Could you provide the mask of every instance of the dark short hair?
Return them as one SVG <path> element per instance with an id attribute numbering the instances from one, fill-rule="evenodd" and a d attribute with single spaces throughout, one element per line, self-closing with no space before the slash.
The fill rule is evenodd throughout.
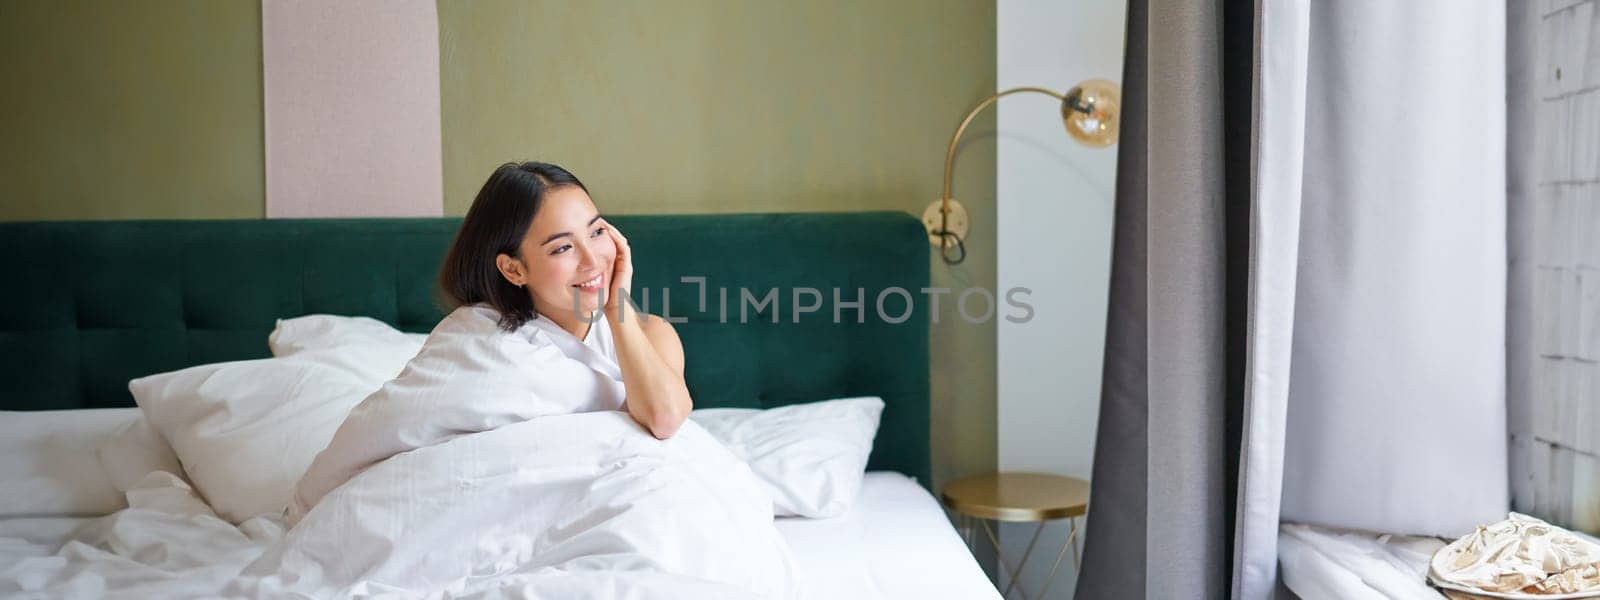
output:
<path id="1" fill-rule="evenodd" d="M 587 193 L 587 189 L 576 176 L 559 166 L 542 162 L 511 162 L 495 169 L 478 193 L 467 213 L 441 266 L 438 282 L 442 302 L 447 310 L 478 303 L 486 304 L 500 312 L 499 326 L 508 331 L 515 330 L 536 316 L 532 299 L 526 290 L 507 281 L 496 266 L 496 257 L 502 253 L 519 258 L 521 244 L 548 191 L 567 186 L 576 186 Z"/>

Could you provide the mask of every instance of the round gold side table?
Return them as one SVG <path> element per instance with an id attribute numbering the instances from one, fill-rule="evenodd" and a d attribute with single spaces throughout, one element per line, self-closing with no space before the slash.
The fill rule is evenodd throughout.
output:
<path id="1" fill-rule="evenodd" d="M 959 479 L 945 484 L 942 493 L 942 502 L 959 515 L 969 548 L 973 546 L 975 534 L 973 523 L 979 524 L 996 550 L 997 557 L 1009 576 L 1009 582 L 1001 596 L 1008 599 L 1014 587 L 1025 600 L 1030 597 L 1018 581 L 1018 577 L 1029 558 L 1045 525 L 1051 520 L 1068 519 L 1070 526 L 1069 535 L 1047 576 L 1038 598 L 1044 598 L 1067 551 L 1071 547 L 1076 570 L 1078 559 L 1076 537 L 1078 530 L 1077 518 L 1086 514 L 1090 486 L 1088 480 L 1042 473 L 991 473 Z M 1038 522 L 1037 526 L 1018 564 L 1013 568 L 1005 556 L 989 520 L 1011 522 Z"/>

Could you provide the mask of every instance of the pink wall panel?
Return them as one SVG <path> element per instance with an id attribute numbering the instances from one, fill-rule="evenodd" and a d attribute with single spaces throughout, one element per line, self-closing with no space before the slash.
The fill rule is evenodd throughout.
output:
<path id="1" fill-rule="evenodd" d="M 266 215 L 270 218 L 317 217 L 432 216 L 442 215 L 442 182 L 437 11 L 434 0 L 343 0 L 336 2 L 304 0 L 262 0 L 266 179 Z"/>

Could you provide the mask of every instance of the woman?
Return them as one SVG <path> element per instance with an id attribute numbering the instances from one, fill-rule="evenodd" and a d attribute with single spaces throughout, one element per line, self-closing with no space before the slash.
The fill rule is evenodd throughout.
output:
<path id="1" fill-rule="evenodd" d="M 440 287 L 452 309 L 402 371 L 352 410 L 297 484 L 285 517 L 292 530 L 243 573 L 245 595 L 349 596 L 384 591 L 406 596 L 461 595 L 489 590 L 525 597 L 610 597 L 608 590 L 636 590 L 660 597 L 794 597 L 801 585 L 786 545 L 773 526 L 773 501 L 754 474 L 701 426 L 685 420 L 692 406 L 683 376 L 684 354 L 676 332 L 665 320 L 633 311 L 626 297 L 633 266 L 627 239 L 600 217 L 584 186 L 570 172 L 543 162 L 498 167 L 475 199 L 441 268 Z"/>
<path id="2" fill-rule="evenodd" d="M 626 400 L 607 396 L 575 410 L 624 410 L 659 440 L 669 438 L 685 420 L 693 406 L 683 378 L 684 356 L 681 343 L 672 325 L 658 316 L 635 312 L 624 315 L 633 271 L 631 252 L 626 237 L 601 217 L 582 182 L 567 170 L 547 162 L 506 163 L 493 172 L 474 200 L 443 264 L 438 285 L 451 308 L 478 306 L 494 310 L 501 328 L 509 332 L 528 326 L 540 327 L 556 335 L 567 334 L 618 364 Z"/>

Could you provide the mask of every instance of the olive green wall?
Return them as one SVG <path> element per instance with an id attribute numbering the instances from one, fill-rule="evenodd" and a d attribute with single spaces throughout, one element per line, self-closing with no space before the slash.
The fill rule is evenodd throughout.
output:
<path id="1" fill-rule="evenodd" d="M 969 107 L 995 90 L 995 8 L 992 1 L 612 1 L 608 2 L 440 1 L 439 6 L 445 215 L 461 215 L 489 170 L 508 159 L 542 159 L 565 165 L 584 179 L 606 212 L 665 213 L 894 209 L 917 214 L 939 195 L 944 151 L 951 130 Z M 0 149 L 0 219 L 251 218 L 264 216 L 260 4 L 253 1 L 159 1 L 8 0 L 0 5 Z M 995 324 L 968 324 L 955 313 L 954 296 L 945 296 L 932 336 L 934 468 L 936 480 L 995 467 Z M 936 287 L 995 286 L 993 112 L 988 112 L 970 128 L 957 162 L 955 195 L 972 211 L 971 259 L 957 268 L 933 264 Z"/>
<path id="2" fill-rule="evenodd" d="M 0 121 L 0 220 L 152 218 L 247 218 L 264 216 L 260 5 L 253 1 L 161 1 L 7 0 L 0 7 Z"/>
<path id="3" fill-rule="evenodd" d="M 489 171 L 504 161 L 533 159 L 559 163 L 583 179 L 604 212 L 669 213 L 894 209 L 918 214 L 939 195 L 947 137 L 968 108 L 995 90 L 995 4 L 991 1 L 894 0 L 778 2 L 774 1 L 566 2 L 440 0 L 444 214 L 462 215 Z M 946 296 L 932 337 L 934 479 L 995 468 L 995 324 L 970 325 L 955 312 L 954 296 Z M 933 264 L 936 287 L 995 286 L 993 111 L 973 124 L 959 157 L 955 193 L 972 211 L 971 259 L 957 268 Z"/>

